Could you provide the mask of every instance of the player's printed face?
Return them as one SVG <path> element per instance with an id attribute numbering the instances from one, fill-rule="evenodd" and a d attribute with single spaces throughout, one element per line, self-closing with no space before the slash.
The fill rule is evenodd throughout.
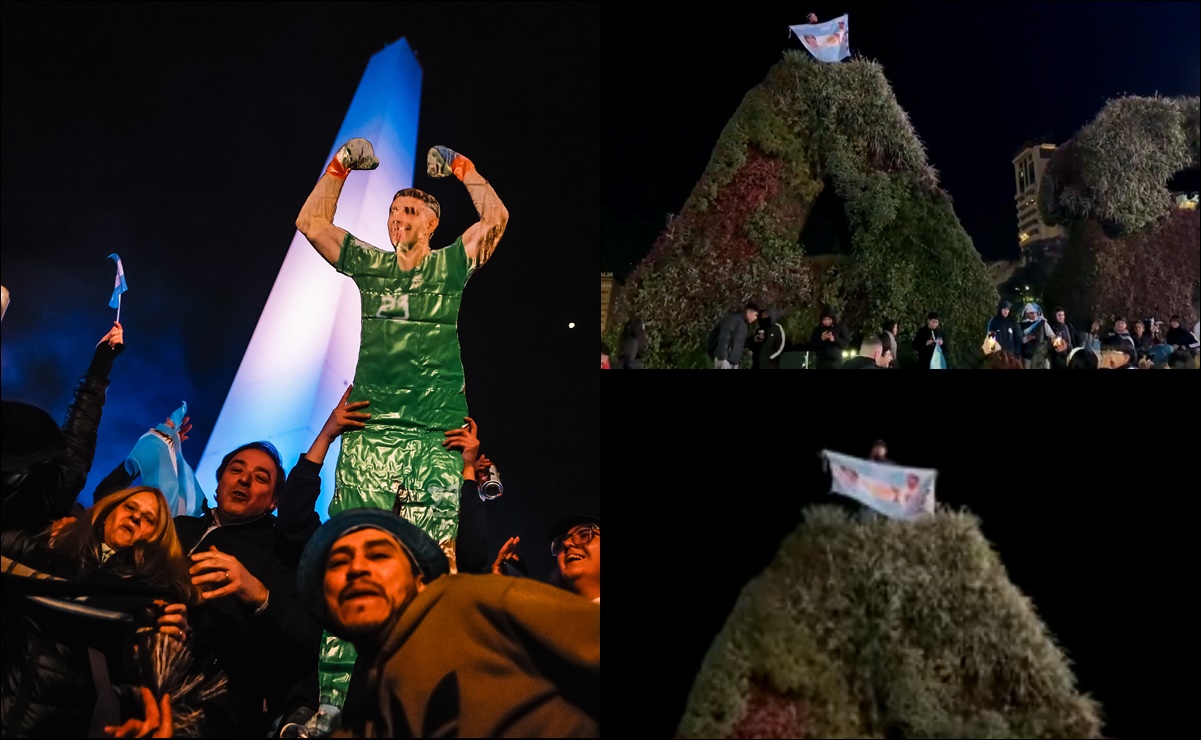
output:
<path id="1" fill-rule="evenodd" d="M 437 218 L 427 204 L 417 198 L 409 197 L 398 197 L 392 202 L 389 213 L 388 224 L 390 241 L 394 247 L 416 245 L 424 238 L 428 240 L 437 224 Z"/>

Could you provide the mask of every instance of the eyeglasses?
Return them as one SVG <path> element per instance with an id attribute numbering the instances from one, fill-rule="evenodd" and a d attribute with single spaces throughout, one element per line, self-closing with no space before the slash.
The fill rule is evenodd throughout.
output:
<path id="1" fill-rule="evenodd" d="M 593 538 L 599 536 L 599 527 L 593 525 L 588 527 L 580 527 L 554 540 L 551 545 L 551 551 L 552 557 L 557 557 L 565 548 L 568 543 L 580 547 L 585 547 L 591 542 Z"/>

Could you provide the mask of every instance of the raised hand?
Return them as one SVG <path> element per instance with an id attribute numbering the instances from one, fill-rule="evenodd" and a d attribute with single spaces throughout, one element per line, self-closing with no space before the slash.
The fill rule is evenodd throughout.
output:
<path id="1" fill-rule="evenodd" d="M 185 416 L 181 423 L 179 434 L 180 442 L 186 441 L 188 439 L 188 435 L 192 427 L 190 420 L 190 416 Z M 174 428 L 174 423 L 172 419 L 168 418 L 165 423 L 169 428 Z"/>
<path id="2" fill-rule="evenodd" d="M 375 156 L 371 143 L 364 138 L 353 138 L 344 144 L 335 154 L 327 168 L 326 173 L 332 177 L 343 180 L 347 177 L 351 170 L 372 170 L 378 167 L 379 161 Z"/>
<path id="3" fill-rule="evenodd" d="M 353 402 L 348 401 L 354 386 L 349 384 L 343 395 L 330 414 L 321 431 L 321 435 L 331 442 L 344 432 L 349 430 L 365 428 L 365 423 L 371 418 L 369 413 L 359 411 L 370 405 L 370 401 L 365 400 Z"/>
<path id="4" fill-rule="evenodd" d="M 427 154 L 427 175 L 436 178 L 442 178 L 453 174 L 461 180 L 474 166 L 472 162 L 464 156 L 444 146 L 439 145 L 430 148 Z"/>
<path id="5" fill-rule="evenodd" d="M 477 436 L 478 427 L 471 417 L 463 417 L 468 426 L 453 429 L 444 433 L 445 439 L 442 444 L 445 448 L 460 450 L 464 461 L 464 470 L 475 470 L 479 454 L 480 442 Z"/>
<path id="6" fill-rule="evenodd" d="M 508 539 L 504 545 L 499 550 L 498 555 L 492 566 L 491 572 L 498 575 L 503 575 L 502 564 L 507 561 L 521 561 L 516 552 L 516 547 L 520 541 L 520 537 L 513 537 Z"/>
<path id="7" fill-rule="evenodd" d="M 348 385 L 341 398 L 334 408 L 304 457 L 311 462 L 321 465 L 332 443 L 342 434 L 347 431 L 363 429 L 371 415 L 360 410 L 369 406 L 370 401 L 347 402 L 354 386 Z"/>
<path id="8" fill-rule="evenodd" d="M 491 460 L 485 456 L 480 455 L 475 464 L 475 467 L 477 478 L 481 478 L 488 473 L 489 469 L 493 464 Z"/>
<path id="9" fill-rule="evenodd" d="M 379 160 L 374 154 L 373 148 L 370 142 L 363 138 L 353 138 L 344 144 L 336 156 L 348 169 L 357 170 L 375 170 L 379 165 Z"/>
<path id="10" fill-rule="evenodd" d="M 114 322 L 113 326 L 100 341 L 98 345 L 103 344 L 107 344 L 110 349 L 116 350 L 118 346 L 123 346 L 123 326 L 118 322 Z"/>

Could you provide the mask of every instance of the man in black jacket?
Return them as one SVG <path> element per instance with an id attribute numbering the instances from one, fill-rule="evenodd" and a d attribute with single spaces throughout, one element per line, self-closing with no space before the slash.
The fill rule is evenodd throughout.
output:
<path id="1" fill-rule="evenodd" d="M 940 326 L 940 318 L 936 312 L 930 311 L 928 316 L 927 324 L 916 332 L 912 344 L 913 349 L 918 353 L 919 369 L 930 369 L 935 347 L 941 347 L 945 359 L 947 351 L 946 337 Z"/>
<path id="2" fill-rule="evenodd" d="M 1172 346 L 1174 350 L 1178 350 L 1182 349 L 1188 351 L 1193 354 L 1196 354 L 1198 349 L 1198 338 L 1190 331 L 1183 326 L 1179 315 L 1174 315 L 1170 317 L 1168 328 L 1165 337 L 1166 343 Z"/>
<path id="3" fill-rule="evenodd" d="M 709 340 L 709 351 L 715 362 L 714 369 L 737 369 L 741 361 L 747 337 L 748 326 L 758 319 L 759 307 L 752 302 L 748 302 L 742 312 L 734 311 L 727 314 L 718 325 L 711 330 Z"/>
<path id="4" fill-rule="evenodd" d="M 859 355 L 850 359 L 843 365 L 843 369 L 883 369 L 888 368 L 891 356 L 883 350 L 883 343 L 880 337 L 873 335 L 869 335 L 862 342 Z"/>
<path id="5" fill-rule="evenodd" d="M 998 343 L 1000 350 L 1017 357 L 1020 353 L 1022 344 L 1021 339 L 1021 334 L 1016 321 L 1011 314 L 1012 304 L 1007 300 L 1001 300 L 998 304 L 996 315 L 990 319 L 986 330 Z"/>
<path id="6" fill-rule="evenodd" d="M 842 367 L 842 353 L 849 343 L 849 339 L 843 326 L 838 323 L 832 313 L 827 310 L 822 313 L 819 325 L 813 330 L 810 338 L 809 349 L 816 355 L 816 369 L 833 369 Z"/>
<path id="7" fill-rule="evenodd" d="M 1066 369 L 1068 354 L 1076 345 L 1077 337 L 1075 329 L 1066 319 L 1066 311 L 1061 307 L 1055 307 L 1049 326 L 1053 335 L 1048 353 L 1052 369 Z"/>
<path id="8" fill-rule="evenodd" d="M 307 454 L 302 456 L 285 481 L 283 465 L 274 446 L 264 440 L 245 444 L 226 455 L 217 471 L 216 509 L 205 503 L 203 516 L 175 516 L 174 523 L 184 553 L 192 558 L 193 583 L 204 591 L 205 604 L 190 615 L 198 642 L 194 649 L 207 673 L 224 670 L 229 680 L 229 691 L 206 707 L 204 737 L 265 737 L 272 723 L 295 708 L 295 697 L 303 696 L 305 705 L 317 706 L 316 668 L 322 628 L 300 601 L 295 582 L 295 569 L 308 538 L 321 525 L 315 506 L 320 490 L 320 468 L 332 439 L 326 433 L 334 422 L 348 428 L 361 425 L 359 409 L 367 403 L 346 404 L 345 396 Z M 96 499 L 129 485 L 133 478 L 121 464 L 99 485 Z M 282 505 L 281 520 L 270 512 Z"/>
<path id="9" fill-rule="evenodd" d="M 783 326 L 780 322 L 781 310 L 773 308 L 767 308 L 760 311 L 758 315 L 758 325 L 750 343 L 752 358 L 752 369 L 779 369 L 779 358 L 786 346 L 786 337 Z"/>

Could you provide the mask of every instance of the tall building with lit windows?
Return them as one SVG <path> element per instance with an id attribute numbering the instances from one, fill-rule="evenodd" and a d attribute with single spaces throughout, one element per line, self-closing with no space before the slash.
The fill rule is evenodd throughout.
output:
<path id="1" fill-rule="evenodd" d="M 608 327 L 608 319 L 613 307 L 615 298 L 616 288 L 614 277 L 612 273 L 601 273 L 601 331 L 604 332 Z"/>
<path id="2" fill-rule="evenodd" d="M 1065 234 L 1062 227 L 1049 225 L 1040 218 L 1037 202 L 1037 192 L 1046 168 L 1056 148 L 1052 143 L 1025 143 L 1013 159 L 1015 182 L 1015 201 L 1017 217 L 1018 238 L 1023 264 L 1036 258 L 1036 254 L 1049 246 L 1061 244 Z"/>

